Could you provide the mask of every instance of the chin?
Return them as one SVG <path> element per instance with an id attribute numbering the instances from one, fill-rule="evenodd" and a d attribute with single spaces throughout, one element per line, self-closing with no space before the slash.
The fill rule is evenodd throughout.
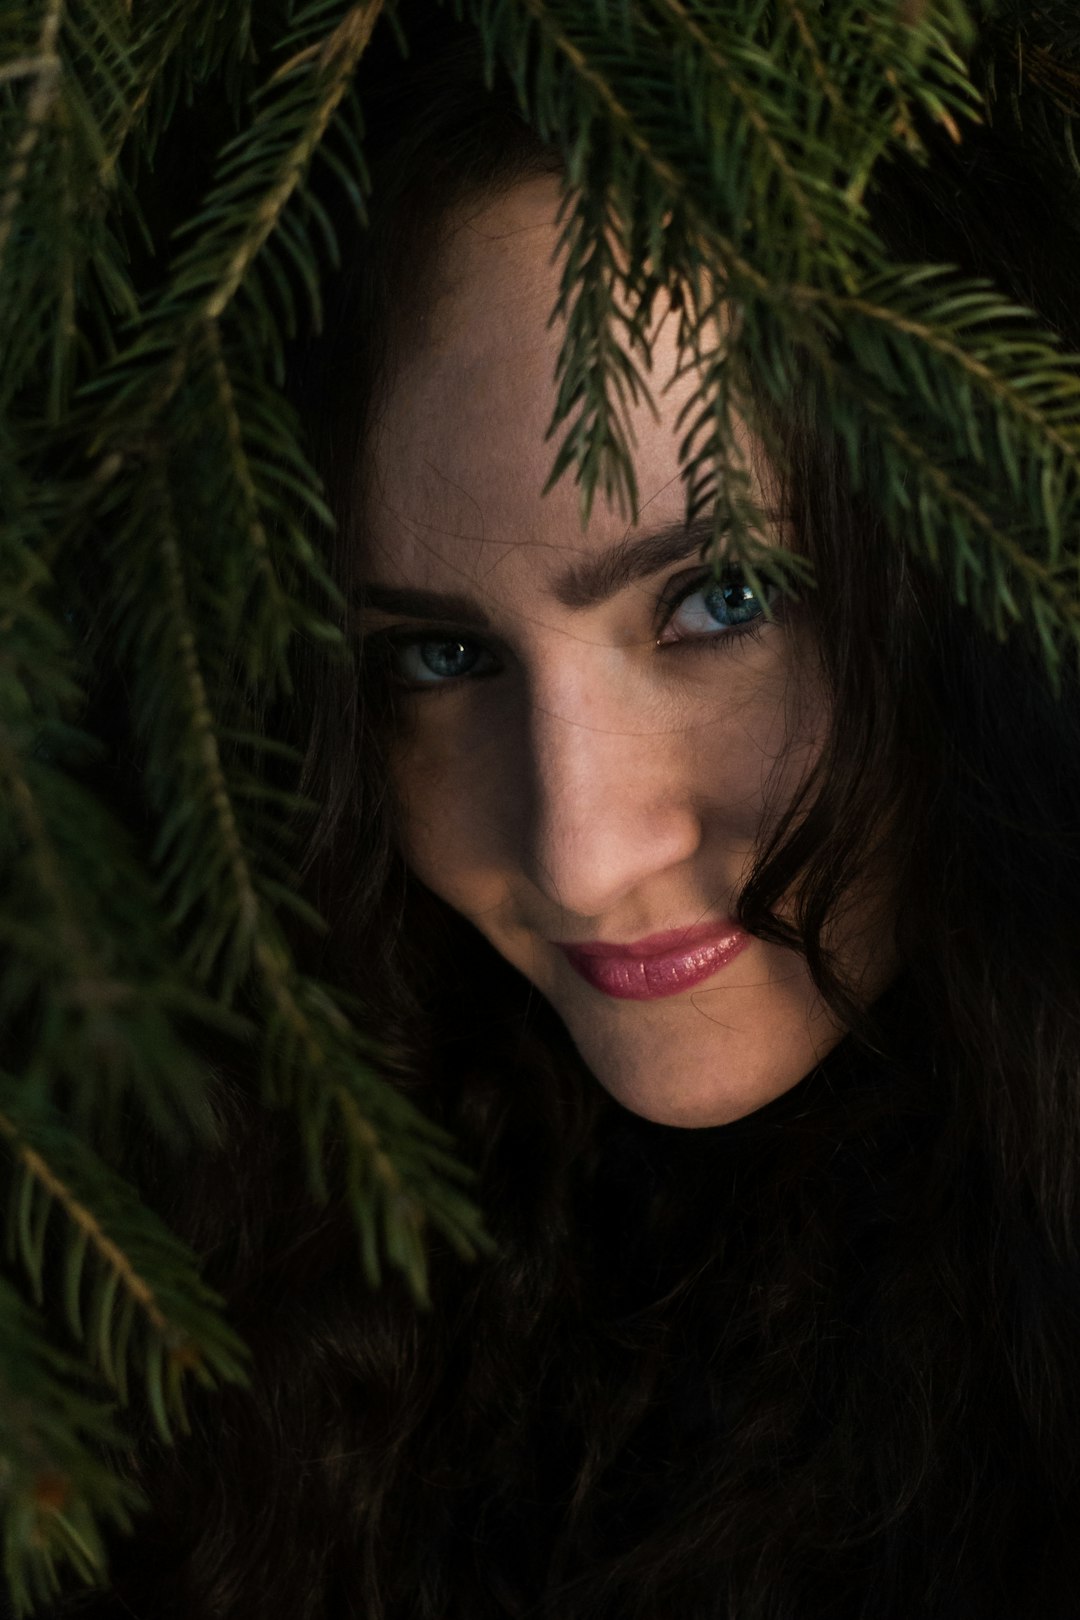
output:
<path id="1" fill-rule="evenodd" d="M 607 1082 L 602 1076 L 597 1079 L 620 1106 L 651 1123 L 685 1129 L 699 1129 L 732 1123 L 757 1111 L 798 1083 L 802 1074 L 791 1079 L 790 1084 L 756 1090 L 718 1091 L 715 1086 L 668 1088 L 652 1083 L 635 1086 Z"/>

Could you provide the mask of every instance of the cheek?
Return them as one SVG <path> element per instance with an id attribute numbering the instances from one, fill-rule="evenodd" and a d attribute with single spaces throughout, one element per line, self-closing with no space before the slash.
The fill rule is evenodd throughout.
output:
<path id="1" fill-rule="evenodd" d="M 485 905 L 495 846 L 491 816 L 494 797 L 501 779 L 505 790 L 505 759 L 501 772 L 495 749 L 478 739 L 464 740 L 450 722 L 436 719 L 434 724 L 423 720 L 411 741 L 398 744 L 390 755 L 389 767 L 399 809 L 395 830 L 397 845 L 407 865 L 426 886 L 456 908 L 469 914 Z"/>
<path id="2" fill-rule="evenodd" d="M 832 709 L 813 662 L 798 657 L 797 648 L 790 649 L 788 656 L 777 656 L 776 642 L 761 647 L 740 681 L 731 683 L 718 702 L 715 692 L 699 706 L 699 719 L 685 753 L 684 784 L 697 796 L 712 824 L 721 827 L 746 855 L 787 809 L 803 778 L 809 774 L 825 746 Z"/>

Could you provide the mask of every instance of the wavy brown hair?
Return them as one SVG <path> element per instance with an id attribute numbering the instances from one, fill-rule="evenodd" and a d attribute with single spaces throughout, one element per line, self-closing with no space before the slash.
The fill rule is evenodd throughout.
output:
<path id="1" fill-rule="evenodd" d="M 848 486 L 837 449 L 798 399 L 774 418 L 787 508 L 819 583 L 805 600 L 833 700 L 832 732 L 800 799 L 769 823 L 735 915 L 749 932 L 804 952 L 820 991 L 851 1031 L 797 1086 L 742 1121 L 699 1131 L 654 1125 L 625 1111 L 591 1077 L 554 1012 L 472 927 L 411 877 L 398 852 L 387 758 L 396 716 L 377 667 L 334 667 L 312 655 L 291 714 L 267 717 L 306 745 L 306 789 L 323 807 L 311 834 L 304 880 L 330 931 L 296 943 L 313 967 L 355 992 L 392 1057 L 393 1076 L 455 1133 L 498 1250 L 471 1266 L 432 1241 L 432 1309 L 419 1312 L 394 1276 L 375 1294 L 364 1287 L 348 1213 L 307 1200 L 286 1126 L 257 1106 L 240 1070 L 219 1087 L 227 1145 L 221 1157 L 180 1167 L 144 1153 L 136 1169 L 151 1199 L 195 1246 L 255 1354 L 255 1388 L 194 1399 L 192 1434 L 167 1451 L 144 1435 L 135 1467 L 152 1506 L 133 1539 L 115 1543 L 112 1592 L 69 1601 L 62 1612 L 156 1620 L 900 1620 L 1066 1620 L 1080 1591 L 1080 1283 L 1077 1264 L 1080 1066 L 1080 710 L 1075 673 L 1052 695 L 1028 637 L 996 643 L 954 601 L 950 582 L 893 541 Z M 328 284 L 326 329 L 291 345 L 288 381 L 339 520 L 334 569 L 352 601 L 366 497 L 363 443 L 394 353 L 423 304 L 434 245 L 451 205 L 560 168 L 558 156 L 529 129 L 503 71 L 487 89 L 475 31 L 436 15 L 409 30 L 410 57 L 378 31 L 358 77 L 371 175 L 370 216 Z M 1080 347 L 1068 228 L 1010 130 L 983 128 L 955 150 L 927 131 L 931 164 L 894 163 L 872 197 L 878 225 L 899 258 L 944 260 L 993 278 Z M 821 935 L 862 873 L 886 807 L 902 900 L 895 932 L 903 971 L 870 1010 L 837 975 Z M 794 895 L 794 924 L 776 913 Z"/>

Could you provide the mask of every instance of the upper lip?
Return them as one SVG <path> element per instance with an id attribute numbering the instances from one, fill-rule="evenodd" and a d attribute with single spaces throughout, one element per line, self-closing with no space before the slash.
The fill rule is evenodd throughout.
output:
<path id="1" fill-rule="evenodd" d="M 557 942 L 563 950 L 582 955 L 620 959 L 642 958 L 667 954 L 679 949 L 689 950 L 700 944 L 737 931 L 737 926 L 729 918 L 655 933 L 625 944 L 620 944 L 599 940 L 579 942 Z"/>

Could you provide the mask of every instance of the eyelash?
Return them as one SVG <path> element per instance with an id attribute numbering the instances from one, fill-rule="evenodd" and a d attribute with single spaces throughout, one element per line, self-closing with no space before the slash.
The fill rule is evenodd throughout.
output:
<path id="1" fill-rule="evenodd" d="M 366 644 L 370 652 L 390 663 L 397 649 L 432 643 L 458 641 L 464 645 L 484 648 L 482 643 L 448 629 L 444 632 L 393 629 L 369 635 Z M 715 634 L 685 636 L 665 646 L 732 650 L 732 644 L 746 637 L 758 639 L 768 621 L 761 613 L 745 623 L 718 628 Z M 499 670 L 486 670 L 478 674 L 473 672 L 422 682 L 411 682 L 391 669 L 391 679 L 397 688 L 410 694 L 435 692 L 459 688 L 470 682 L 488 678 Z M 708 568 L 691 578 L 669 603 L 662 594 L 660 606 L 666 611 L 655 633 L 658 637 L 666 628 L 684 602 L 715 579 L 714 569 Z M 776 593 L 771 591 L 768 595 L 776 621 Z"/>

